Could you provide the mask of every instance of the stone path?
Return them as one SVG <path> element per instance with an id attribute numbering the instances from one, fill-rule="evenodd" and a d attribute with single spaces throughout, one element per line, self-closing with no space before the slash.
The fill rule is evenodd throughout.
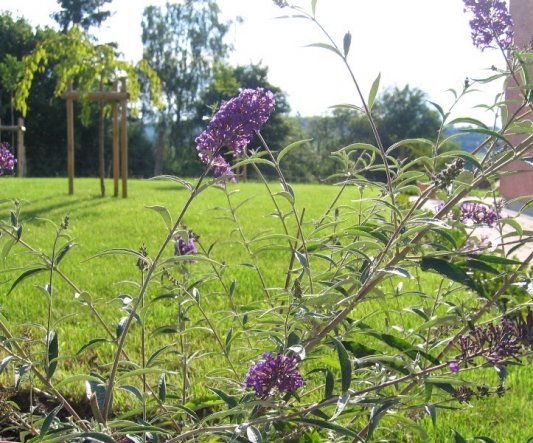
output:
<path id="1" fill-rule="evenodd" d="M 502 218 L 511 218 L 516 220 L 521 226 L 524 231 L 529 231 L 533 234 L 533 216 L 525 213 L 519 215 L 519 208 L 504 208 L 502 211 Z M 501 238 L 499 230 L 496 225 L 493 227 L 475 227 L 475 236 L 479 238 L 485 237 L 492 243 L 491 247 L 494 248 L 501 244 Z M 510 258 L 515 258 L 521 260 L 525 260 L 533 251 L 533 240 L 521 246 L 511 254 Z M 506 252 L 516 244 L 515 242 L 519 239 L 518 235 L 507 237 L 504 238 Z M 433 209 L 439 204 L 439 200 L 428 200 L 425 207 Z M 507 224 L 503 226 L 503 235 L 515 232 L 515 229 Z M 493 202 L 486 202 L 490 205 Z"/>

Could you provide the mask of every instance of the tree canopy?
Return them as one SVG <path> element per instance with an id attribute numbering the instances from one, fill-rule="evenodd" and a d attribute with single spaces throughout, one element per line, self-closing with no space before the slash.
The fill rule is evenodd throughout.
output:
<path id="1" fill-rule="evenodd" d="M 185 0 L 180 3 L 167 3 L 163 6 L 148 6 L 144 11 L 142 22 L 142 39 L 144 50 L 144 57 L 157 74 L 161 80 L 164 109 L 151 117 L 157 122 L 158 130 L 157 146 L 155 150 L 156 164 L 154 174 L 162 173 L 165 147 L 170 147 L 167 153 L 183 166 L 190 160 L 194 129 L 192 116 L 201 90 L 207 85 L 212 76 L 213 65 L 227 56 L 230 48 L 224 41 L 229 24 L 221 22 L 219 16 L 220 11 L 215 0 Z"/>
<path id="2" fill-rule="evenodd" d="M 111 12 L 107 10 L 102 10 L 104 5 L 113 1 L 111 0 L 56 0 L 62 9 L 52 14 L 52 18 L 58 23 L 63 32 L 65 32 L 72 27 L 76 25 L 87 31 L 90 27 L 99 27 L 105 20 L 111 16 Z"/>

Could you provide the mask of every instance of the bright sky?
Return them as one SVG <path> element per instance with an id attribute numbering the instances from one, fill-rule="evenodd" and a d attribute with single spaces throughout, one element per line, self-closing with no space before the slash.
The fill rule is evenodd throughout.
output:
<path id="1" fill-rule="evenodd" d="M 493 65 L 500 67 L 504 64 L 501 55 L 495 50 L 478 51 L 471 43 L 468 18 L 463 12 L 463 0 L 317 0 L 317 17 L 333 36 L 341 47 L 343 34 L 349 30 L 352 34 L 352 44 L 349 59 L 366 96 L 375 77 L 381 72 L 381 87 L 410 84 L 427 92 L 430 100 L 437 102 L 446 110 L 453 100 L 452 94 L 444 92 L 450 88 L 461 90 L 465 77 L 474 78 L 488 74 L 487 68 Z M 235 64 L 246 64 L 261 61 L 270 68 L 269 80 L 288 93 L 292 110 L 303 115 L 318 115 L 327 111 L 329 106 L 340 103 L 358 103 L 354 88 L 340 60 L 327 51 L 303 47 L 307 44 L 326 41 L 316 27 L 309 22 L 295 19 L 285 20 L 275 19 L 289 10 L 280 10 L 271 0 L 218 0 L 224 18 L 230 19 L 240 15 L 245 22 L 233 26 L 229 34 L 229 42 L 236 47 L 230 61 Z M 96 33 L 101 42 L 116 41 L 127 59 L 137 60 L 142 56 L 141 32 L 141 18 L 144 7 L 150 4 L 163 5 L 167 0 L 113 0 L 110 7 L 115 13 Z M 55 25 L 49 14 L 59 9 L 56 0 L 0 0 L 0 10 L 10 10 L 16 16 L 22 15 L 35 25 Z M 501 83 L 479 93 L 470 95 L 464 106 L 458 108 L 459 114 L 472 116 L 491 122 L 491 114 L 472 107 L 481 102 L 492 102 L 501 87 Z M 309 8 L 311 0 L 292 0 L 298 4 Z"/>

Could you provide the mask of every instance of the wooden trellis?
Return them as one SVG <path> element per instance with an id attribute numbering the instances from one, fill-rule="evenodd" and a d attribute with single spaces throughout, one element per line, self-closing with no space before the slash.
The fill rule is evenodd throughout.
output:
<path id="1" fill-rule="evenodd" d="M 24 121 L 22 118 L 18 118 L 17 125 L 2 125 L 0 120 L 0 135 L 2 131 L 15 132 L 17 133 L 17 146 L 16 150 L 17 166 L 17 177 L 24 177 L 26 174 L 26 157 L 24 141 L 24 134 L 26 130 L 24 125 Z"/>
<path id="2" fill-rule="evenodd" d="M 122 181 L 122 197 L 127 198 L 128 160 L 127 113 L 127 102 L 129 98 L 129 93 L 127 92 L 126 79 L 121 79 L 121 91 L 118 90 L 118 81 L 113 82 L 113 91 L 96 91 L 82 92 L 74 90 L 71 82 L 68 83 L 66 91 L 62 94 L 62 98 L 66 100 L 67 116 L 67 166 L 69 185 L 69 194 L 74 194 L 74 102 L 83 99 L 102 104 L 112 104 L 112 128 L 113 137 L 112 156 L 114 188 L 114 196 L 117 197 L 119 193 L 119 175 Z M 103 131 L 102 129 L 99 130 L 101 166 L 103 158 Z M 100 167 L 100 174 L 102 194 L 104 194 L 103 180 L 105 171 Z M 121 112 L 119 123 L 119 103 Z"/>

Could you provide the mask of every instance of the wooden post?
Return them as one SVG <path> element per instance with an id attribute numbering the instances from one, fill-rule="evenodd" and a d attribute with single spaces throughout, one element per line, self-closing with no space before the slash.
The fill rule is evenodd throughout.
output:
<path id="1" fill-rule="evenodd" d="M 24 141 L 24 134 L 25 130 L 23 118 L 18 118 L 17 141 L 17 177 L 24 177 L 26 174 L 26 157 Z"/>
<path id="2" fill-rule="evenodd" d="M 114 102 L 113 105 L 112 123 L 113 141 L 113 151 L 112 155 L 113 163 L 113 169 L 114 191 L 114 197 L 118 197 L 119 191 L 119 132 L 118 109 L 118 102 Z M 118 91 L 118 83 L 116 80 L 113 84 L 113 91 L 116 92 Z"/>
<path id="3" fill-rule="evenodd" d="M 100 180 L 101 196 L 104 197 L 105 195 L 105 145 L 104 147 L 105 139 L 105 127 L 104 104 L 100 102 L 99 109 L 99 139 L 98 152 L 99 172 Z M 100 86 L 101 90 L 103 86 L 101 81 Z"/>
<path id="4" fill-rule="evenodd" d="M 74 104 L 72 99 L 68 98 L 66 102 L 67 114 L 67 159 L 68 181 L 69 194 L 71 195 L 74 194 Z M 72 92 L 72 82 L 68 80 L 67 90 Z"/>
<path id="5" fill-rule="evenodd" d="M 122 197 L 127 199 L 127 191 L 128 169 L 128 145 L 127 122 L 127 100 L 123 99 L 121 102 L 121 166 L 122 188 Z M 121 88 L 123 93 L 127 93 L 126 79 L 121 79 Z"/>

